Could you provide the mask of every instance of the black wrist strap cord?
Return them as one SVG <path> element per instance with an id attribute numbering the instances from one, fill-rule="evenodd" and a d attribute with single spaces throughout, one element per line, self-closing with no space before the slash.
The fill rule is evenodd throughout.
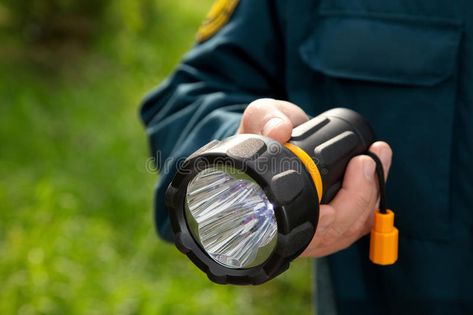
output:
<path id="1" fill-rule="evenodd" d="M 370 253 L 369 258 L 374 264 L 383 265 L 390 265 L 396 263 L 398 256 L 398 230 L 394 225 L 394 214 L 392 210 L 387 209 L 386 202 L 385 179 L 383 166 L 381 161 L 377 155 L 369 151 L 364 154 L 370 157 L 375 161 L 376 167 L 375 171 L 377 175 L 378 179 L 380 201 L 379 202 L 379 209 L 375 211 L 374 222 L 370 237 Z"/>
<path id="2" fill-rule="evenodd" d="M 386 199 L 385 182 L 384 169 L 381 161 L 379 157 L 374 153 L 370 151 L 369 151 L 364 154 L 372 158 L 376 164 L 376 168 L 375 171 L 377 175 L 379 188 L 379 194 L 380 198 L 379 205 L 379 212 L 383 214 L 387 213 Z"/>

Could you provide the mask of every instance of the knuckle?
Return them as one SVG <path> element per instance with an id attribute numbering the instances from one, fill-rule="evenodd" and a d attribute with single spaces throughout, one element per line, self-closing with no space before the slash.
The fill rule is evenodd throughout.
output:
<path id="1" fill-rule="evenodd" d="M 251 126 L 250 120 L 248 115 L 247 112 L 248 111 L 245 111 L 242 116 L 240 124 L 241 128 L 240 129 L 245 132 L 250 130 Z"/>
<path id="2" fill-rule="evenodd" d="M 326 229 L 324 233 L 320 237 L 319 243 L 320 247 L 329 247 L 342 237 L 344 233 L 339 230 L 336 227 L 332 226 Z"/>
<path id="3" fill-rule="evenodd" d="M 359 194 L 354 200 L 355 206 L 358 212 L 359 211 L 363 211 L 367 209 L 371 205 L 373 201 L 372 194 L 366 195 L 368 194 Z"/>
<path id="4" fill-rule="evenodd" d="M 351 237 L 359 235 L 365 228 L 366 227 L 365 220 L 358 220 L 352 224 L 347 231 L 346 236 Z"/>
<path id="5" fill-rule="evenodd" d="M 360 237 L 365 235 L 372 229 L 373 223 L 371 219 L 370 221 L 370 216 L 366 217 L 368 218 L 362 218 L 353 224 L 353 225 L 349 230 L 349 234 L 347 234 L 351 237 L 353 237 L 356 239 L 360 238 Z"/>
<path id="6" fill-rule="evenodd" d="M 359 234 L 363 227 L 359 222 L 356 222 L 350 226 L 345 235 L 346 236 L 353 236 Z"/>
<path id="7" fill-rule="evenodd" d="M 250 103 L 247 107 L 245 111 L 245 113 L 250 114 L 254 114 L 265 110 L 270 102 L 273 100 L 269 99 L 265 99 L 267 98 L 263 99 L 258 99 Z"/>
<path id="8" fill-rule="evenodd" d="M 243 113 L 241 120 L 241 125 L 243 130 L 250 131 L 252 130 L 254 117 L 258 117 L 254 115 L 256 112 L 254 106 L 253 107 L 251 103 L 245 110 Z"/>

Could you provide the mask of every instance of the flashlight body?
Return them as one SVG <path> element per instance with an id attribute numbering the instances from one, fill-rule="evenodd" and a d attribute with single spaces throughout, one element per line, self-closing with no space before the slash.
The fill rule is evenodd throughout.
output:
<path id="1" fill-rule="evenodd" d="M 375 138 L 372 129 L 362 116 L 351 110 L 343 108 L 337 108 L 323 113 L 294 129 L 289 143 L 285 145 L 263 136 L 251 134 L 238 135 L 221 140 L 215 140 L 195 152 L 179 165 L 178 170 L 166 193 L 166 202 L 177 248 L 187 255 L 214 282 L 224 284 L 260 284 L 268 281 L 286 270 L 292 260 L 299 256 L 309 244 L 316 230 L 319 216 L 319 205 L 330 201 L 341 187 L 346 166 L 351 158 L 367 151 Z M 248 218 L 254 220 L 259 219 L 257 211 L 251 218 L 225 215 L 231 210 L 241 211 L 241 208 L 233 209 L 233 201 L 247 198 L 244 192 L 231 195 L 233 199 L 215 198 L 219 192 L 215 192 L 213 196 L 203 197 L 192 204 L 187 196 L 197 190 L 193 187 L 209 187 L 208 183 L 194 181 L 205 177 L 209 169 L 234 170 L 233 174 L 245 174 L 244 178 L 253 182 L 266 197 L 271 207 L 264 209 L 263 213 L 273 213 L 277 224 L 277 233 L 272 240 L 276 242 L 271 252 L 266 253 L 261 263 L 235 268 L 222 264 L 221 260 L 215 259 L 217 251 L 209 252 L 201 240 L 203 233 L 217 233 L 219 249 L 224 249 L 227 257 L 233 257 L 234 249 L 228 247 L 234 237 L 238 237 L 238 233 L 228 234 L 247 222 Z M 199 209 L 205 212 L 207 218 L 215 218 L 222 221 L 212 229 L 200 230 L 207 222 L 197 220 L 187 209 L 195 209 L 206 200 L 213 200 L 211 204 L 203 206 Z M 245 231 L 245 237 L 260 237 L 251 228 Z M 218 232 L 221 226 L 233 228 L 227 234 Z M 222 191 L 227 189 L 216 180 L 213 185 Z M 249 245 L 244 250 L 256 250 Z M 228 217 L 237 218 L 229 223 Z"/>
<path id="2" fill-rule="evenodd" d="M 336 108 L 326 112 L 295 128 L 292 133 L 292 137 L 289 142 L 305 151 L 315 163 L 319 171 L 322 181 L 323 191 L 321 203 L 327 203 L 331 201 L 341 187 L 345 170 L 350 159 L 367 151 L 375 139 L 374 133 L 365 119 L 359 114 L 351 110 L 344 108 Z"/>

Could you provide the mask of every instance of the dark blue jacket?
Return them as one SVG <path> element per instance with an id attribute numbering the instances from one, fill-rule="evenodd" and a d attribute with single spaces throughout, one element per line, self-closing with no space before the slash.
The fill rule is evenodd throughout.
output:
<path id="1" fill-rule="evenodd" d="M 153 154 L 158 155 L 161 172 L 155 197 L 156 222 L 160 235 L 168 240 L 172 238 L 163 198 L 164 192 L 173 174 L 173 162 L 164 167 L 163 160 L 185 157 L 214 138 L 221 138 L 234 134 L 245 106 L 255 99 L 266 97 L 288 100 L 300 106 L 311 116 L 334 107 L 350 107 L 363 114 L 372 124 L 378 137 L 388 142 L 393 148 L 394 157 L 388 185 L 389 203 L 396 212 L 400 238 L 399 262 L 390 267 L 378 267 L 368 262 L 368 243 L 366 238 L 328 258 L 338 314 L 473 314 L 473 1 L 419 0 L 320 0 L 277 1 L 273 0 L 241 0 L 230 21 L 215 36 L 195 46 L 186 56 L 170 78 L 147 97 L 142 108 L 142 118 L 147 127 Z"/>

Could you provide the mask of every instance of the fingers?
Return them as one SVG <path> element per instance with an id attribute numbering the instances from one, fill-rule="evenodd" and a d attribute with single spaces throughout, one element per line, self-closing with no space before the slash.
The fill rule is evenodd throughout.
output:
<path id="1" fill-rule="evenodd" d="M 263 135 L 274 139 L 279 142 L 284 143 L 290 139 L 293 128 L 308 120 L 308 118 L 304 111 L 294 104 L 288 102 L 271 99 L 259 99 L 249 104 L 243 115 L 238 132 L 239 133 L 250 133 Z"/>
<path id="2" fill-rule="evenodd" d="M 301 256 L 306 257 L 318 257 L 326 255 L 325 250 L 330 247 L 334 240 L 331 240 L 327 232 L 332 226 L 335 220 L 336 210 L 332 206 L 328 205 L 320 205 L 319 212 L 319 219 L 317 227 L 315 234 L 310 243 L 301 255 Z"/>
<path id="3" fill-rule="evenodd" d="M 362 155 L 352 159 L 348 165 L 346 170 L 342 187 L 331 203 L 331 205 L 337 210 L 336 223 L 333 228 L 341 234 L 350 231 L 354 234 L 359 234 L 369 216 L 377 206 L 378 194 L 378 182 L 375 173 L 376 164 L 370 157 Z M 392 151 L 387 143 L 383 142 L 376 142 L 370 148 L 371 151 L 379 156 L 382 162 L 386 178 L 391 164 Z"/>
<path id="4" fill-rule="evenodd" d="M 376 205 L 377 197 L 377 193 L 375 177 L 375 162 L 367 156 L 357 156 L 350 161 L 346 170 L 342 187 L 330 204 L 337 210 L 336 223 L 333 227 L 334 231 L 342 236 L 359 218 L 366 218 Z"/>
<path id="5" fill-rule="evenodd" d="M 315 236 L 303 254 L 305 256 L 318 257 L 330 254 L 343 249 L 349 246 L 361 237 L 369 232 L 373 223 L 373 212 L 377 206 L 378 192 L 378 184 L 375 172 L 375 163 L 370 157 L 362 155 L 353 158 L 349 163 L 346 170 L 342 187 L 335 197 L 329 205 L 322 205 L 320 208 L 319 223 Z M 392 155 L 392 151 L 388 144 L 384 142 L 376 142 L 369 149 L 378 156 L 382 162 L 386 178 L 388 174 L 391 163 Z"/>

